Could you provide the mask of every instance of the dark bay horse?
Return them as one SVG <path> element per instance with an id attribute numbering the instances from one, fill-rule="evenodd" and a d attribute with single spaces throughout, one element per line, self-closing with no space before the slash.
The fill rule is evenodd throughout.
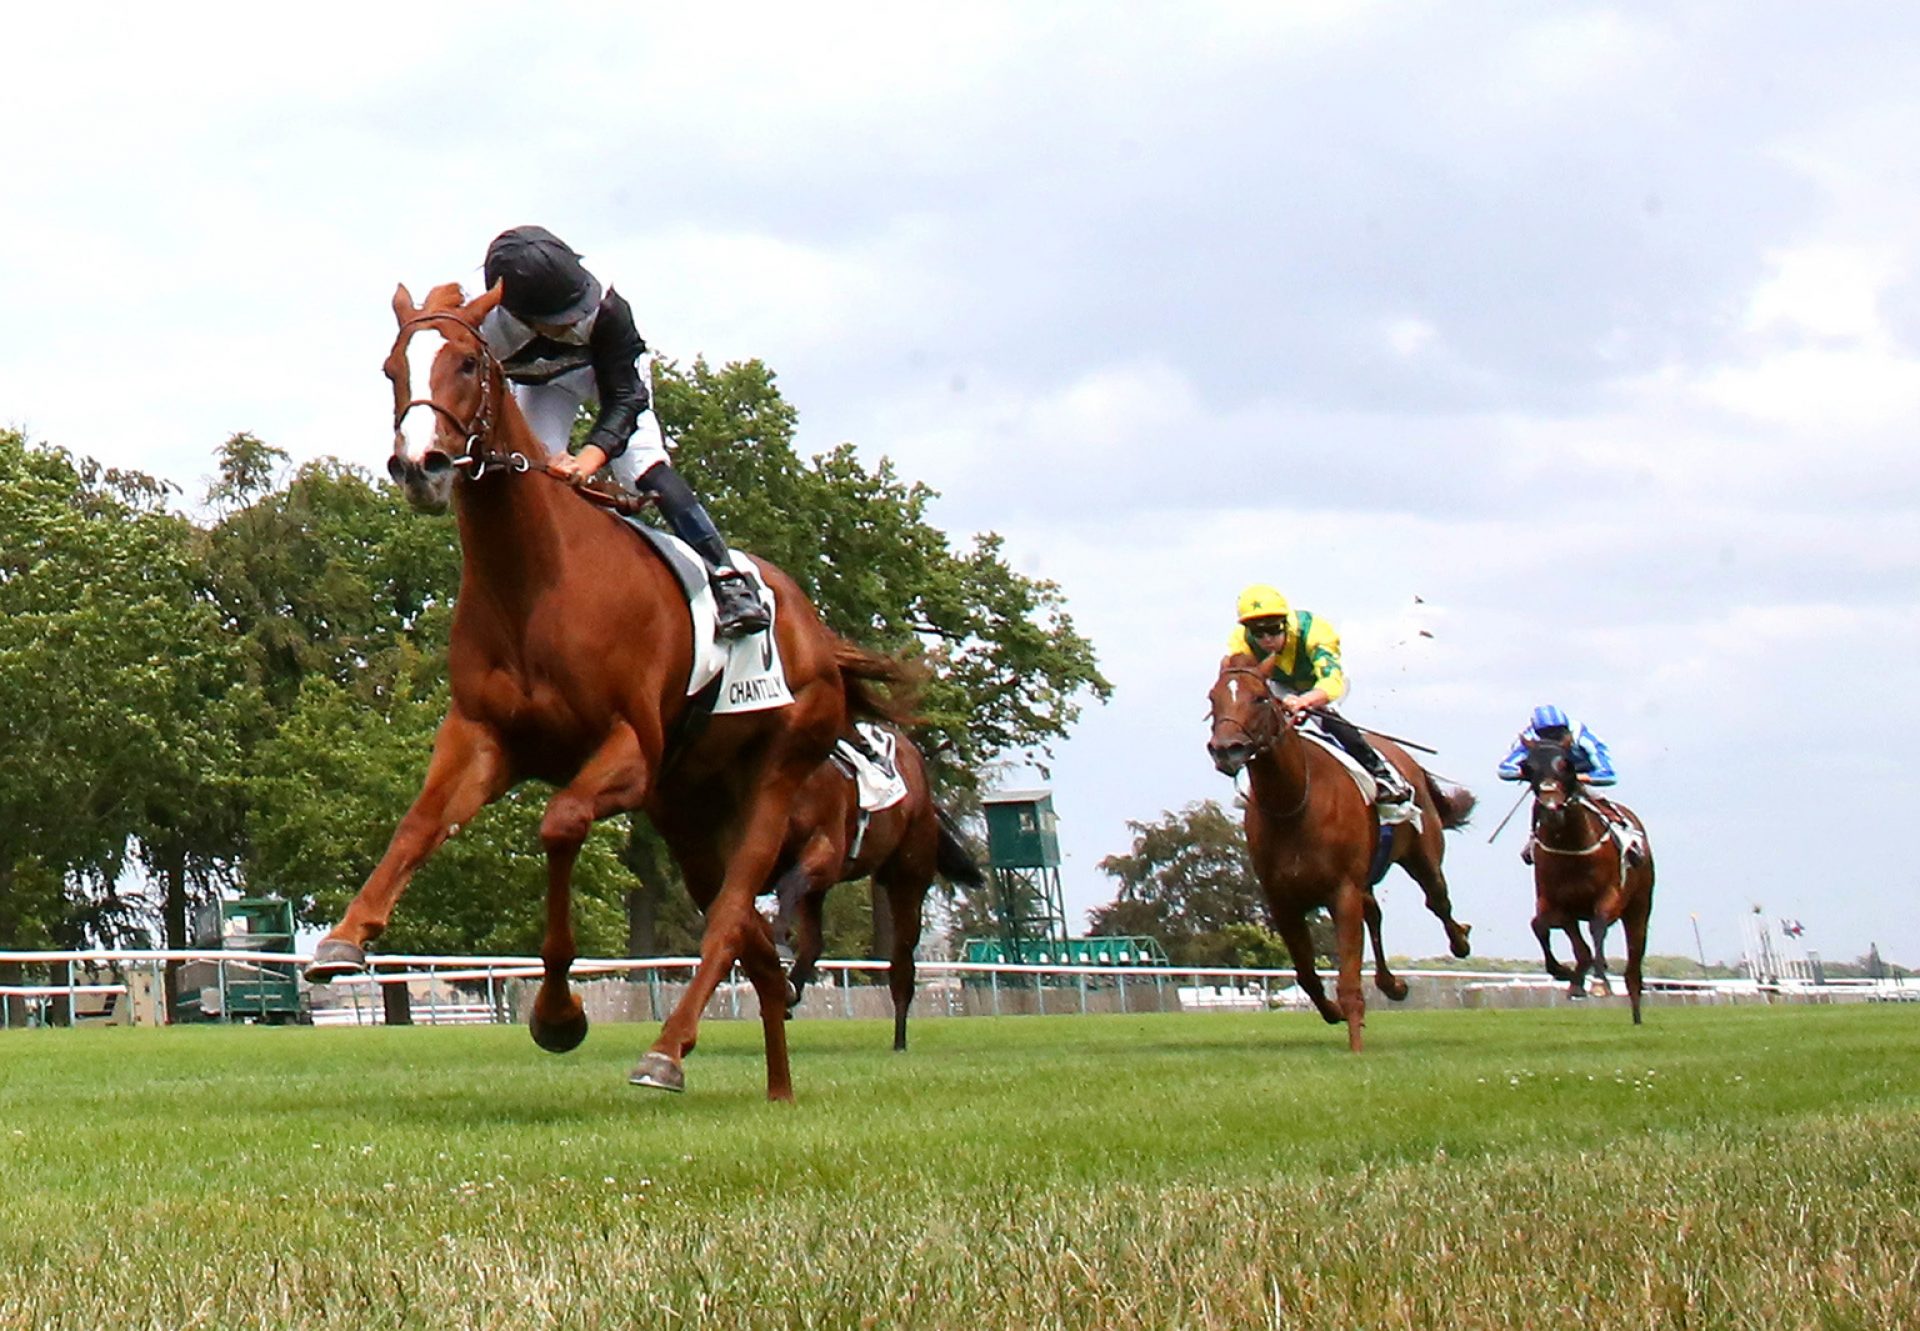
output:
<path id="1" fill-rule="evenodd" d="M 894 1051 L 907 1049 L 906 1025 L 915 985 L 914 953 L 921 936 L 925 899 L 936 873 L 951 882 L 978 889 L 984 885 L 983 874 L 953 823 L 933 798 L 922 753 L 906 735 L 895 731 L 895 760 L 908 792 L 905 800 L 862 818 L 855 779 L 833 761 L 824 762 L 801 789 L 793 804 L 789 848 L 793 864 L 777 882 L 781 926 L 794 937 L 794 958 L 789 973 L 794 1007 L 813 977 L 822 946 L 822 910 L 827 893 L 835 884 L 869 877 L 885 892 L 891 939 L 889 981 L 894 1013 Z"/>
<path id="2" fill-rule="evenodd" d="M 1634 1024 L 1641 1024 L 1642 968 L 1655 879 L 1653 860 L 1643 823 L 1633 811 L 1610 799 L 1605 803 L 1639 833 L 1640 846 L 1629 862 L 1605 817 L 1581 783 L 1567 745 L 1529 741 L 1519 769 L 1534 793 L 1531 846 L 1536 897 L 1532 929 L 1542 948 L 1547 972 L 1555 979 L 1569 982 L 1569 997 L 1585 998 L 1585 979 L 1590 968 L 1608 991 L 1604 946 L 1607 931 L 1616 920 L 1624 925 L 1627 941 L 1626 983 Z M 1554 957 L 1550 930 L 1565 931 L 1573 949 L 1574 965 L 1570 970 Z M 1591 951 L 1579 930 L 1584 922 L 1593 936 Z"/>
<path id="3" fill-rule="evenodd" d="M 1380 831 L 1375 812 L 1338 758 L 1300 736 L 1269 686 L 1275 657 L 1260 665 L 1244 653 L 1224 659 L 1209 697 L 1211 728 L 1208 750 L 1217 769 L 1231 776 L 1246 768 L 1251 784 L 1245 819 L 1252 866 L 1265 895 L 1272 924 L 1288 947 L 1300 985 L 1329 1024 L 1347 1023 L 1350 1050 L 1360 1051 L 1366 1004 L 1360 979 L 1364 931 L 1372 933 L 1376 985 L 1395 1002 L 1407 996 L 1406 984 L 1390 972 L 1380 937 L 1380 910 L 1368 878 Z M 1369 733 L 1370 742 L 1411 784 L 1423 817 L 1420 831 L 1407 822 L 1394 827 L 1387 855 L 1423 888 L 1427 907 L 1444 925 L 1453 956 L 1468 956 L 1470 926 L 1454 921 L 1443 867 L 1443 830 L 1464 826 L 1476 802 L 1470 791 L 1443 787 L 1398 745 Z M 1337 1001 L 1329 1002 L 1316 969 L 1307 916 L 1322 906 L 1330 911 L 1336 927 L 1338 958 Z"/>
<path id="4" fill-rule="evenodd" d="M 435 288 L 420 307 L 402 286 L 392 301 L 399 330 L 383 369 L 392 383 L 396 435 L 388 469 L 416 508 L 457 513 L 463 564 L 447 660 L 451 695 L 421 791 L 342 920 L 317 948 L 310 976 L 319 980 L 358 969 L 420 863 L 489 803 L 528 777 L 556 786 L 540 828 L 549 866 L 543 977 L 530 1025 L 540 1047 L 562 1053 L 584 1039 L 588 1021 L 567 980 L 576 952 L 570 916 L 570 874 L 593 821 L 642 808 L 663 835 L 706 919 L 699 964 L 686 993 L 630 1076 L 633 1083 L 680 1091 L 705 1003 L 737 960 L 756 988 L 762 1011 L 769 1098 L 792 1098 L 784 1022 L 787 986 L 769 930 L 754 903 L 777 869 L 795 793 L 823 760 L 852 713 L 899 719 L 871 684 L 905 682 L 906 668 L 836 637 L 790 578 L 764 562 L 758 565 L 775 598 L 777 645 L 794 701 L 768 710 L 697 717 L 686 694 L 695 648 L 686 602 L 674 574 L 617 517 L 545 471 L 546 451 L 526 424 L 477 326 L 500 299 L 499 287 L 469 302 L 452 284 Z"/>

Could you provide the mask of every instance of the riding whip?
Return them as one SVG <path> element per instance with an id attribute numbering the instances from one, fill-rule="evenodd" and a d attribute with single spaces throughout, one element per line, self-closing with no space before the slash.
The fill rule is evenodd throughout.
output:
<path id="1" fill-rule="evenodd" d="M 1495 828 L 1488 838 L 1488 845 L 1493 842 L 1518 810 L 1522 801 L 1531 793 L 1531 787 L 1526 787 L 1519 792 L 1519 796 L 1508 813 Z"/>

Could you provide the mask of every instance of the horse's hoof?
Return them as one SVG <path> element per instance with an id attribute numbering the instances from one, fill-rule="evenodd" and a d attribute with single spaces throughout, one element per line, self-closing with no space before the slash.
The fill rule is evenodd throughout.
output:
<path id="1" fill-rule="evenodd" d="M 803 994 L 801 987 L 788 980 L 788 995 L 787 1006 L 790 1014 L 801 1003 Z"/>
<path id="2" fill-rule="evenodd" d="M 1390 1001 L 1397 1002 L 1405 1001 L 1409 994 L 1409 985 L 1404 981 L 1395 976 L 1390 984 L 1382 984 L 1378 985 L 1381 991 Z"/>
<path id="3" fill-rule="evenodd" d="M 679 1093 L 685 1092 L 684 1071 L 680 1064 L 665 1054 L 658 1051 L 648 1051 L 629 1074 L 629 1084 Z"/>
<path id="4" fill-rule="evenodd" d="M 315 947 L 313 960 L 304 972 L 304 978 L 311 984 L 325 984 L 343 976 L 365 972 L 367 956 L 361 947 L 341 939 L 325 938 Z"/>
<path id="5" fill-rule="evenodd" d="M 1569 987 L 1567 994 L 1568 1000 L 1580 1001 L 1584 1001 L 1588 996 L 1583 986 L 1576 984 Z"/>
<path id="6" fill-rule="evenodd" d="M 1469 938 L 1472 928 L 1471 924 L 1462 924 L 1457 925 L 1457 931 L 1450 935 L 1450 947 L 1452 954 L 1455 958 L 1465 958 L 1471 955 L 1471 949 Z"/>
<path id="7" fill-rule="evenodd" d="M 581 1044 L 587 1035 L 590 1021 L 582 1010 L 576 1019 L 551 1023 L 542 1021 L 537 1012 L 530 1018 L 530 1032 L 536 1045 L 548 1052 L 558 1054 L 570 1052 Z"/>

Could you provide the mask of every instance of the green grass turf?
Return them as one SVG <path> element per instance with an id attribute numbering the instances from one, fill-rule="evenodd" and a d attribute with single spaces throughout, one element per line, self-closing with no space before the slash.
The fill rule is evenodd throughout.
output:
<path id="1" fill-rule="evenodd" d="M 1639 1030 L 1619 1010 L 1377 1012 L 1362 1056 L 1347 1055 L 1342 1033 L 1298 1013 L 918 1021 L 911 1054 L 892 1056 L 882 1023 L 800 1022 L 791 1026 L 798 1105 L 767 1105 L 757 1023 L 706 1023 L 683 1098 L 627 1087 L 624 1074 L 655 1028 L 601 1025 L 572 1056 L 542 1055 L 521 1029 L 107 1029 L 0 1033 L 0 1327 L 758 1326 L 889 1327 L 1522 1326 L 1577 1319 L 1583 1327 L 1920 1327 L 1920 1009 L 1867 1007 L 1653 1008 Z"/>

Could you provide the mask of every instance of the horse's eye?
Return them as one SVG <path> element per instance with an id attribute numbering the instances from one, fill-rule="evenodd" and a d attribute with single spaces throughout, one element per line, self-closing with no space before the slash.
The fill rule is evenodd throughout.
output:
<path id="1" fill-rule="evenodd" d="M 463 375 L 472 375 L 478 367 L 478 361 L 477 357 L 470 355 L 464 358 L 461 364 L 460 371 Z"/>

